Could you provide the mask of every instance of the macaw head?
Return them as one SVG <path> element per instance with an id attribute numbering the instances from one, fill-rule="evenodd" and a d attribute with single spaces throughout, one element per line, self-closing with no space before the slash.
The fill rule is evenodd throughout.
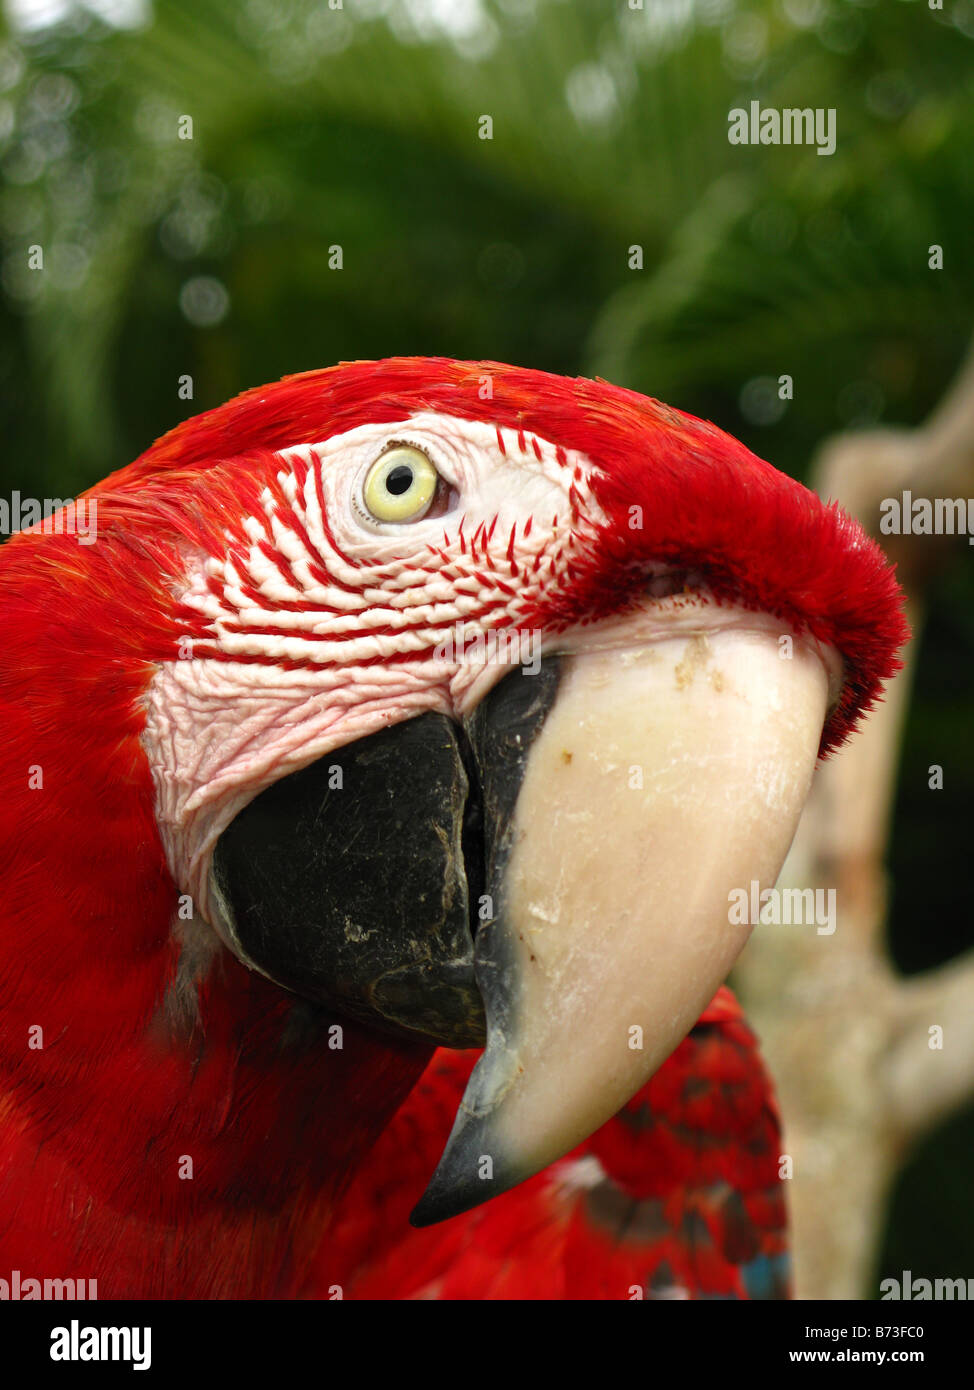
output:
<path id="1" fill-rule="evenodd" d="M 844 741 L 894 670 L 906 632 L 897 585 L 880 551 L 855 522 L 714 427 L 627 390 L 490 363 L 398 358 L 311 372 L 248 393 L 177 428 L 87 496 L 97 504 L 97 543 L 25 532 L 4 549 L 9 664 L 0 687 L 22 750 L 49 738 L 59 783 L 23 811 L 8 848 L 19 864 L 50 861 L 57 826 L 77 883 L 99 883 L 98 909 L 75 887 L 70 942 L 39 933 L 60 980 L 75 962 L 117 981 L 119 942 L 144 966 L 134 1017 L 143 1030 L 193 1011 L 204 1026 L 247 969 L 275 996 L 362 1024 L 389 1047 L 486 1045 L 417 1221 L 439 1220 L 507 1188 L 572 1147 L 622 1106 L 686 1034 L 729 970 L 750 929 L 728 910 L 735 889 L 773 885 L 797 825 L 816 762 Z M 67 787 L 75 798 L 75 824 L 51 796 Z M 85 798 L 96 794 L 100 813 L 85 827 Z"/>

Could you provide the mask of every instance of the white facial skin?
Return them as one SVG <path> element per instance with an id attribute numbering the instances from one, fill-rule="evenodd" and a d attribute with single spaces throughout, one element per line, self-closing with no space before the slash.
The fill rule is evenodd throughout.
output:
<path id="1" fill-rule="evenodd" d="M 213 844 L 237 813 L 270 783 L 382 728 L 433 709 L 457 718 L 510 669 L 483 655 L 435 657 L 430 652 L 462 622 L 469 640 L 500 626 L 518 628 L 519 616 L 554 577 L 578 539 L 572 528 L 570 489 L 589 506 L 587 460 L 557 452 L 553 444 L 502 430 L 483 424 L 424 412 L 393 426 L 366 425 L 321 443 L 282 451 L 277 495 L 266 489 L 262 515 L 246 519 L 247 552 L 190 560 L 182 602 L 209 623 L 216 653 L 169 662 L 158 671 L 147 692 L 147 725 L 143 740 L 156 784 L 158 821 L 174 880 L 209 919 L 208 872 Z M 457 496 L 449 513 L 400 525 L 370 520 L 362 504 L 362 482 L 383 451 L 398 441 L 423 449 Z M 253 656 L 276 657 L 281 666 L 248 663 Z M 267 557 L 261 544 L 273 546 L 277 562 Z"/>

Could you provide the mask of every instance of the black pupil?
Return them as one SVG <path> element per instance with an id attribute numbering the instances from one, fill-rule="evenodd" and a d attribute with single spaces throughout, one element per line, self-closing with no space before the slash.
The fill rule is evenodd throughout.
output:
<path id="1" fill-rule="evenodd" d="M 394 496 L 400 496 L 408 491 L 413 482 L 413 471 L 411 466 L 401 464 L 394 467 L 388 474 L 386 480 L 387 491 Z"/>

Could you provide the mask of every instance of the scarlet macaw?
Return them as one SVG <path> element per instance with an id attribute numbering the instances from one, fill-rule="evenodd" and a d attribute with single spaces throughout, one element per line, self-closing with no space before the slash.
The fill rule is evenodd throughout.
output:
<path id="1" fill-rule="evenodd" d="M 345 1190 L 439 1045 L 485 1048 L 414 1221 L 442 1221 L 526 1180 L 597 1131 L 659 1069 L 715 993 L 750 930 L 727 913 L 731 890 L 776 879 L 818 758 L 841 744 L 892 672 L 906 631 L 893 573 L 857 524 L 711 426 L 624 389 L 494 364 L 392 358 L 289 377 L 184 423 L 92 490 L 98 541 L 24 531 L 0 550 L 2 992 L 0 1250 L 8 1267 L 98 1279 L 99 1297 L 284 1297 L 308 1292 Z"/>

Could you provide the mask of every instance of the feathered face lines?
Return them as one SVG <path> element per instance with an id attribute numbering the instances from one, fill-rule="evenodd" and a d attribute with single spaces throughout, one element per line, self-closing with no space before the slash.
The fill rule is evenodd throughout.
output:
<path id="1" fill-rule="evenodd" d="M 224 550 L 223 525 L 238 526 L 242 515 L 259 513 L 257 482 L 222 461 L 292 450 L 299 441 L 329 440 L 368 424 L 394 426 L 425 412 L 491 425 L 499 432 L 501 455 L 511 438 L 528 455 L 539 439 L 553 442 L 556 457 L 574 455 L 591 461 L 593 491 L 608 520 L 594 563 L 586 567 L 572 591 L 546 587 L 546 613 L 554 625 L 585 622 L 609 609 L 631 567 L 704 568 L 716 592 L 756 609 L 775 612 L 839 650 L 847 666 L 848 699 L 840 717 L 831 719 L 822 750 L 841 742 L 853 726 L 856 709 L 867 708 L 897 664 L 891 654 L 908 634 L 899 612 L 895 581 L 879 550 L 850 519 L 826 510 L 818 499 L 715 427 L 632 391 L 605 382 L 563 378 L 495 362 L 460 362 L 438 358 L 395 358 L 306 372 L 250 391 L 177 427 L 102 487 L 117 502 L 139 509 L 139 492 L 148 486 L 156 496 L 155 506 L 184 530 L 206 531 L 211 555 Z M 190 524 L 165 494 L 193 491 L 210 515 Z M 641 529 L 635 529 L 632 508 L 642 508 Z M 261 485 L 266 485 L 275 470 L 267 468 Z"/>
<path id="2" fill-rule="evenodd" d="M 379 730 L 428 711 L 459 717 L 525 656 L 527 642 L 488 645 L 489 635 L 520 629 L 528 615 L 542 613 L 546 595 L 570 581 L 574 558 L 601 518 L 588 495 L 589 462 L 526 432 L 422 411 L 404 421 L 361 425 L 341 435 L 240 462 L 245 515 L 229 520 L 230 466 L 204 478 L 212 510 L 225 524 L 200 531 L 205 544 L 189 564 L 176 615 L 182 638 L 178 656 L 155 675 L 148 690 L 145 746 L 157 785 L 157 813 L 173 876 L 205 908 L 209 850 L 234 815 L 272 781 Z M 419 514 L 407 522 L 386 520 L 404 501 Z"/>
<path id="3" fill-rule="evenodd" d="M 563 574 L 593 521 L 585 515 L 587 461 L 573 461 L 557 446 L 489 425 L 425 414 L 394 427 L 364 426 L 324 443 L 295 447 L 275 457 L 251 513 L 224 533 L 222 553 L 210 553 L 182 596 L 182 615 L 195 657 L 239 661 L 275 662 L 286 668 L 321 668 L 341 662 L 345 677 L 357 663 L 398 662 L 433 649 L 459 622 L 476 634 L 513 626 Z M 362 490 L 379 460 L 407 458 L 393 469 L 392 479 L 406 493 L 410 457 L 434 470 L 452 499 L 448 509 L 401 524 L 370 513 Z M 372 505 L 385 505 L 372 489 Z M 390 493 L 392 508 L 401 501 Z"/>
<path id="4" fill-rule="evenodd" d="M 854 523 L 713 427 L 606 383 L 576 382 L 489 364 L 425 363 L 368 363 L 287 380 L 260 393 L 259 425 L 265 439 L 287 428 L 272 402 L 287 401 L 293 430 L 333 393 L 337 420 L 390 415 L 396 401 L 449 399 L 457 414 L 423 411 L 333 434 L 318 445 L 256 451 L 236 459 L 190 466 L 185 456 L 251 419 L 248 395 L 177 429 L 131 468 L 145 492 L 132 494 L 127 478 L 112 502 L 139 511 L 154 497 L 161 522 L 191 533 L 216 565 L 202 587 L 196 574 L 180 621 L 202 655 L 298 670 L 327 667 L 333 651 L 348 659 L 351 640 L 366 639 L 356 658 L 360 667 L 401 664 L 435 651 L 437 634 L 461 621 L 473 636 L 507 626 L 557 634 L 619 611 L 640 582 L 669 572 L 669 608 L 693 606 L 692 593 L 679 598 L 678 587 L 707 588 L 711 599 L 775 614 L 842 653 L 847 685 L 823 735 L 823 753 L 841 742 L 897 665 L 891 655 L 906 633 L 902 618 L 876 628 L 874 614 L 895 604 L 896 584 L 879 550 Z M 369 527 L 359 501 L 365 469 L 396 441 L 426 449 L 455 496 L 448 512 L 403 525 Z M 411 380 L 427 365 L 433 368 L 421 391 L 364 401 L 364 389 Z M 490 507 L 490 491 L 472 496 L 471 440 L 502 496 Z M 495 399 L 472 397 L 459 386 L 478 367 L 494 370 Z M 355 461 L 362 472 L 350 480 L 340 454 L 357 443 L 368 445 Z M 174 503 L 180 486 L 199 503 L 192 520 Z M 530 495 L 542 477 L 555 488 L 555 500 Z M 174 468 L 164 466 L 179 444 L 182 455 Z M 306 502 L 321 520 L 309 530 Z M 550 426 L 547 438 L 526 427 Z"/>

